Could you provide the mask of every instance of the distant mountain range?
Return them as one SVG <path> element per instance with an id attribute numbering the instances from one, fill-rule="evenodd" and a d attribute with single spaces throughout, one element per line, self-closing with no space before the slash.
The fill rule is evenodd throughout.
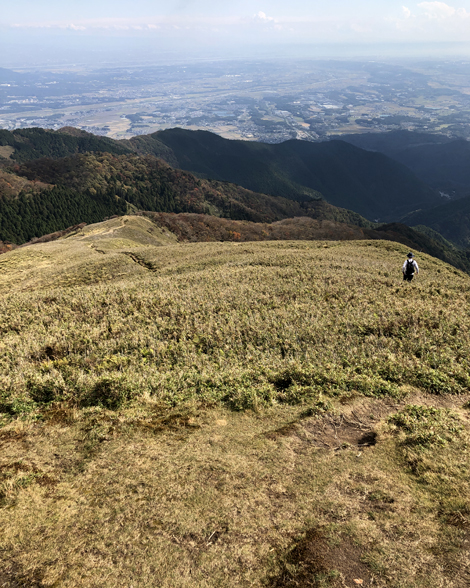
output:
<path id="1" fill-rule="evenodd" d="M 462 139 L 455 140 L 443 135 L 436 135 L 403 131 L 396 131 L 387 133 L 372 133 L 342 136 L 342 139 L 361 148 L 382 153 L 406 165 L 415 173 L 417 177 L 445 195 L 447 199 L 439 205 L 430 209 L 426 208 L 412 212 L 399 219 L 410 226 L 418 226 L 423 231 L 422 224 L 434 230 L 458 247 L 465 249 L 470 248 L 470 142 Z"/>

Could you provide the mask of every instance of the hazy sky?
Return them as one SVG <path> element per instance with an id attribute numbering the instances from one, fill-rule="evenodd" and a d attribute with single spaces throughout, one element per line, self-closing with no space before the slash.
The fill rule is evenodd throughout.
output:
<path id="1" fill-rule="evenodd" d="M 26 56 L 28 51 L 35 53 L 59 47 L 64 55 L 87 39 L 88 48 L 116 50 L 128 38 L 130 46 L 163 50 L 200 51 L 205 48 L 214 51 L 246 45 L 265 46 L 297 44 L 341 43 L 346 44 L 365 43 L 470 42 L 470 0 L 429 1 L 387 0 L 233 0 L 226 2 L 219 0 L 17 0 L 3 3 L 0 15 L 0 66 L 17 56 L 17 51 Z"/>

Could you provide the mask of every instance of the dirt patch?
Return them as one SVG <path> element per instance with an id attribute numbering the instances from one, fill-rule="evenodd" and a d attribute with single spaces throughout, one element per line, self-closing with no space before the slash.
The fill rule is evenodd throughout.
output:
<path id="1" fill-rule="evenodd" d="M 371 575 L 367 566 L 361 561 L 362 551 L 347 538 L 343 538 L 338 545 L 331 545 L 321 531 L 317 529 L 309 529 L 284 558 L 282 564 L 280 574 L 268 582 L 269 588 L 312 588 L 330 586 L 370 586 Z"/>
<path id="2" fill-rule="evenodd" d="M 146 260 L 139 256 L 133 253 L 129 252 L 123 252 L 124 255 L 128 256 L 131 260 L 140 265 L 146 269 L 152 272 L 157 272 L 159 269 L 159 267 L 151 262 Z"/>
<path id="3" fill-rule="evenodd" d="M 311 435 L 311 440 L 316 446 L 337 450 L 350 446 L 354 446 L 358 448 L 365 448 L 375 445 L 377 441 L 377 435 L 373 428 L 374 423 L 372 421 L 356 420 L 352 417 L 342 416 L 327 416 L 322 419 L 306 425 L 305 428 Z"/>
<path id="4" fill-rule="evenodd" d="M 349 446 L 353 446 L 359 449 L 374 446 L 377 442 L 377 434 L 375 430 L 380 421 L 400 409 L 406 402 L 398 402 L 389 399 L 385 400 L 362 398 L 343 408 L 342 414 L 323 412 L 321 416 L 313 411 L 308 410 L 303 412 L 298 420 L 286 424 L 276 429 L 264 433 L 264 437 L 274 440 L 283 437 L 295 436 L 304 443 L 308 443 L 326 449 L 338 450 Z"/>
<path id="5" fill-rule="evenodd" d="M 378 440 L 376 429 L 379 423 L 408 404 L 415 404 L 453 409 L 461 407 L 468 398 L 464 396 L 447 395 L 443 396 L 419 394 L 415 394 L 398 401 L 391 399 L 382 400 L 365 398 L 354 399 L 351 405 L 344 406 L 344 411 L 340 414 L 325 414 L 311 418 L 302 417 L 296 421 L 288 423 L 277 429 L 264 433 L 264 437 L 274 440 L 283 437 L 298 437 L 303 443 L 307 442 L 321 448 L 336 450 L 344 449 L 351 446 L 360 450 L 366 448 L 374 446 Z"/>

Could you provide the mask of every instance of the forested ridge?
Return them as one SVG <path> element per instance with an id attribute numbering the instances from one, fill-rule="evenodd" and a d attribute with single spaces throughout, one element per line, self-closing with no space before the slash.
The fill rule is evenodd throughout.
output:
<path id="1" fill-rule="evenodd" d="M 176 170 L 153 156 L 140 156 L 132 154 L 118 155 L 107 153 L 85 153 L 59 159 L 43 158 L 15 165 L 7 170 L 25 182 L 16 194 L 0 194 L 0 240 L 13 242 L 19 244 L 44 234 L 63 229 L 73 224 L 97 222 L 108 216 L 138 209 L 159 212 L 195 212 L 258 222 L 268 222 L 294 216 L 319 215 L 316 209 L 309 210 L 308 204 L 254 193 L 233 184 L 199 179 L 187 172 Z M 369 225 L 358 214 L 330 207 L 329 215 L 339 221 Z"/>
<path id="2" fill-rule="evenodd" d="M 24 243 L 36 237 L 57 231 L 78 223 L 85 217 L 87 223 L 100 222 L 104 218 L 113 214 L 126 214 L 126 202 L 121 199 L 117 199 L 108 192 L 97 192 L 93 194 L 90 190 L 80 192 L 62 186 L 58 186 L 49 190 L 45 190 L 38 195 L 32 197 L 23 193 L 16 199 L 0 203 L 0 240 L 16 243 Z"/>
<path id="3" fill-rule="evenodd" d="M 339 140 L 316 143 L 298 140 L 291 140 L 276 144 L 267 144 L 250 141 L 224 139 L 216 134 L 201 130 L 195 131 L 176 128 L 156 132 L 151 135 L 133 137 L 129 142 L 138 152 L 149 153 L 154 146 L 154 153 L 162 157 L 162 144 L 171 149 L 173 160 L 168 162 L 191 172 L 207 177 L 234 182 L 248 189 L 258 192 L 300 200 L 321 196 L 333 205 L 353 210 L 370 220 L 394 222 L 404 215 L 419 208 L 425 209 L 441 204 L 442 199 L 437 192 L 416 177 L 414 173 L 404 165 L 380 153 L 373 153 Z"/>
<path id="4" fill-rule="evenodd" d="M 96 152 L 107 152 L 119 154 L 132 152 L 129 148 L 111 139 L 96 136 L 92 134 L 78 131 L 75 135 L 67 132 L 59 132 L 38 128 L 18 129 L 10 131 L 0 129 L 0 146 L 11 146 L 15 152 L 9 157 L 18 162 L 23 162 L 43 157 L 58 158 L 77 153 Z"/>

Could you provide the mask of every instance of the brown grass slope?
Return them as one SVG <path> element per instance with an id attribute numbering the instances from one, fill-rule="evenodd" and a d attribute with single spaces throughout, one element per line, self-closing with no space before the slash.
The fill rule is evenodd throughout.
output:
<path id="1" fill-rule="evenodd" d="M 318 241 L 177 243 L 175 235 L 144 217 L 123 217 L 84 228 L 64 238 L 11 251 L 0 258 L 0 586 L 123 587 L 371 586 L 408 588 L 467 587 L 470 558 L 469 415 L 470 277 L 424 253 L 419 256 L 421 274 L 412 284 L 402 283 L 400 268 L 408 248 L 386 241 Z"/>
<path id="2" fill-rule="evenodd" d="M 449 244 L 433 238 L 399 223 L 379 225 L 374 228 L 356 225 L 348 221 L 348 216 L 341 215 L 341 210 L 323 201 L 318 201 L 309 205 L 309 216 L 289 218 L 270 223 L 257 223 L 219 218 L 207 215 L 189 214 L 174 215 L 163 213 L 144 212 L 140 213 L 152 219 L 157 225 L 165 227 L 175 234 L 180 241 L 198 242 L 203 241 L 251 241 L 274 240 L 354 240 L 361 239 L 386 240 L 401 243 L 412 249 L 434 256 L 468 273 L 470 269 L 470 261 L 465 252 L 458 251 Z"/>
<path id="3" fill-rule="evenodd" d="M 341 222 L 348 218 L 348 211 L 342 211 L 323 201 L 318 201 L 309 205 L 309 217 L 304 216 L 284 219 L 280 221 L 267 223 L 259 223 L 221 218 L 216 216 L 192 213 L 157 213 L 146 211 L 135 213 L 150 219 L 159 227 L 167 229 L 181 242 L 233 241 L 237 242 L 275 240 L 356 240 L 367 239 L 396 241 L 412 249 L 435 256 L 468 273 L 470 269 L 470 264 L 465 254 L 420 233 L 404 225 L 398 224 L 381 225 L 374 229 Z M 38 238 L 21 246 L 27 246 L 35 243 L 52 241 L 76 231 L 76 226 Z M 17 246 L 0 242 L 0 253 L 12 250 Z"/>

